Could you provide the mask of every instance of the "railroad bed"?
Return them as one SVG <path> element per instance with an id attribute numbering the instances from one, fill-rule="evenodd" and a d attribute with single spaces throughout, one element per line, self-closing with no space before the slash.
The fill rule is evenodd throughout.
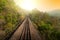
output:
<path id="1" fill-rule="evenodd" d="M 40 36 L 38 32 L 34 26 L 32 24 L 31 20 L 28 18 L 26 18 L 22 24 L 20 26 L 9 39 L 10 40 L 41 40 Z"/>

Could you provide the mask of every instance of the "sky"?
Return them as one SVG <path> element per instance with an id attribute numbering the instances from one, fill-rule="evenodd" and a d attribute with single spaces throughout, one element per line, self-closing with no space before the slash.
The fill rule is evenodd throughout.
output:
<path id="1" fill-rule="evenodd" d="M 20 3 L 23 3 L 23 1 L 29 2 L 30 1 L 31 5 L 33 4 L 34 7 L 41 11 L 50 11 L 58 9 L 60 9 L 60 0 L 19 0 L 14 0 L 17 5 L 19 6 L 23 5 Z M 28 4 L 28 3 L 27 2 L 27 4 Z M 24 3 L 24 5 L 25 5 L 25 4 Z"/>

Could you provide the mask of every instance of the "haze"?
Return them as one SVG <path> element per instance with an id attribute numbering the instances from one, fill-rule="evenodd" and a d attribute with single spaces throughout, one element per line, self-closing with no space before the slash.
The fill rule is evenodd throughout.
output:
<path id="1" fill-rule="evenodd" d="M 31 2 L 31 4 L 32 2 L 35 7 L 36 8 L 40 10 L 41 11 L 51 11 L 56 9 L 60 9 L 60 0 L 30 0 Z M 21 3 L 25 0 L 14 0 L 16 4 L 16 5 L 21 6 Z M 29 0 L 26 1 L 28 2 Z"/>

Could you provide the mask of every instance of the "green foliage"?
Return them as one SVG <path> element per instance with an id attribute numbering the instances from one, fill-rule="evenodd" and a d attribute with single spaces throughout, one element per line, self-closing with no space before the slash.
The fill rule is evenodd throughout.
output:
<path id="1" fill-rule="evenodd" d="M 41 35 L 40 35 L 43 38 L 43 40 L 60 40 L 59 36 L 60 37 L 60 30 L 57 29 L 60 28 L 58 26 L 59 23 L 60 23 L 60 21 L 59 20 L 60 18 L 53 17 L 48 15 L 48 13 L 44 13 L 37 10 L 36 9 L 32 11 L 31 14 L 29 15 L 30 19 L 37 25 L 37 29 L 40 32 Z M 57 26 L 57 27 L 56 27 Z M 45 39 L 44 39 L 45 38 Z"/>
<path id="2" fill-rule="evenodd" d="M 5 0 L 0 0 L 0 13 L 3 9 L 4 10 L 6 2 Z"/>
<path id="3" fill-rule="evenodd" d="M 4 19 L 4 16 L 0 15 L 0 19 Z"/>
<path id="4" fill-rule="evenodd" d="M 8 33 L 12 32 L 13 28 L 13 24 L 12 23 L 8 23 L 4 26 L 6 33 Z"/>
<path id="5" fill-rule="evenodd" d="M 2 30 L 2 32 L 0 31 L 1 34 L 0 35 L 2 34 L 2 36 L 0 36 L 0 38 L 1 40 L 5 40 L 3 38 L 5 38 L 6 36 L 9 36 L 10 33 L 12 33 L 17 28 L 16 25 L 22 21 L 22 18 L 21 18 L 22 14 L 20 14 L 20 12 L 17 11 L 20 10 L 17 6 L 14 4 L 13 0 L 0 0 L 0 30 Z M 5 32 L 4 34 L 3 32 Z M 3 33 L 3 34 L 2 33 Z"/>

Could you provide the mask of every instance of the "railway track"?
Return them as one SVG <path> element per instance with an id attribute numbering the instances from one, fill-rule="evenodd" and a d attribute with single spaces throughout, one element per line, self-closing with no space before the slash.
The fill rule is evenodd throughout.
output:
<path id="1" fill-rule="evenodd" d="M 29 22 L 27 18 L 25 25 L 23 29 L 19 40 L 31 40 L 31 34 L 30 33 Z"/>
<path id="2" fill-rule="evenodd" d="M 22 24 L 20 26 L 11 37 L 9 40 L 41 40 L 41 38 L 38 32 L 32 24 L 31 20 L 28 18 L 26 18 Z"/>

